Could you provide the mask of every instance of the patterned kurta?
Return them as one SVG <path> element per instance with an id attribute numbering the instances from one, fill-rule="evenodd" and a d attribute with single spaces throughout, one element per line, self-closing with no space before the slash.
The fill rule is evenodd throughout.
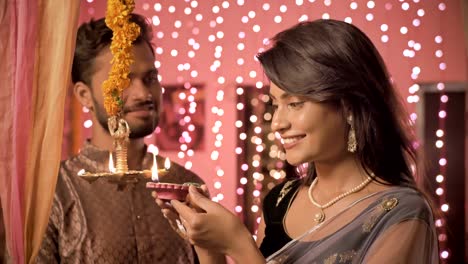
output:
<path id="1" fill-rule="evenodd" d="M 82 169 L 88 172 L 100 172 L 108 170 L 108 157 L 109 153 L 98 149 L 87 142 L 78 155 L 62 163 L 61 165 L 49 222 L 43 242 L 36 263 L 169 263 L 193 263 L 195 258 L 193 248 L 174 232 L 151 196 L 151 190 L 145 188 L 146 181 L 129 185 L 124 191 L 118 191 L 116 185 L 101 179 L 90 183 L 76 175 Z M 172 162 L 169 173 L 161 181 L 178 183 L 203 181 L 193 173 Z M 151 168 L 153 160 L 152 154 L 148 153 L 143 160 L 142 168 L 147 169 Z M 161 157 L 158 161 L 158 167 L 163 168 L 164 161 Z"/>

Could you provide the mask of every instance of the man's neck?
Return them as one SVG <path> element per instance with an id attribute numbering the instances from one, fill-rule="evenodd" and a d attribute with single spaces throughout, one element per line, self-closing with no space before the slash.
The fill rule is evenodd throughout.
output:
<path id="1" fill-rule="evenodd" d="M 146 152 L 144 151 L 145 149 L 144 139 L 143 138 L 140 138 L 136 139 L 130 139 L 130 140 L 127 146 L 128 146 L 127 155 L 128 166 L 130 170 L 142 170 L 142 162 L 145 156 Z"/>
<path id="2" fill-rule="evenodd" d="M 144 138 L 138 138 L 134 139 L 130 139 L 127 145 L 127 162 L 129 170 L 141 170 L 142 161 L 145 155 L 145 149 Z M 113 139 L 111 135 L 103 129 L 99 131 L 93 131 L 93 135 L 91 139 L 91 144 L 101 149 L 110 151 L 114 151 Z"/>

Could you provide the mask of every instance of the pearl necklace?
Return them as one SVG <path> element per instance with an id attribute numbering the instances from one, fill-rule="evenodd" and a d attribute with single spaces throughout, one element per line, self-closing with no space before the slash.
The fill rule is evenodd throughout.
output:
<path id="1" fill-rule="evenodd" d="M 323 210 L 331 206 L 340 200 L 349 195 L 357 192 L 361 190 L 370 183 L 375 175 L 371 172 L 371 176 L 369 176 L 361 183 L 348 191 L 341 194 L 333 199 L 327 203 L 323 205 L 321 205 L 313 199 L 312 191 L 316 184 L 319 178 L 315 178 L 308 190 L 308 195 L 310 200 L 312 204 L 319 208 L 320 210 L 321 211 L 316 214 L 315 213 L 314 220 L 318 223 L 322 223 L 325 219 L 325 214 Z"/>

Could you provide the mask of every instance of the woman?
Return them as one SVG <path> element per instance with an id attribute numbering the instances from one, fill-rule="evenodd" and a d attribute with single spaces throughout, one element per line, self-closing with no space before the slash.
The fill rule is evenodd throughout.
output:
<path id="1" fill-rule="evenodd" d="M 289 163 L 293 165 L 309 163 L 309 173 L 304 179 L 283 183 L 272 190 L 265 198 L 263 216 L 258 231 L 257 248 L 248 231 L 236 217 L 227 210 L 209 200 L 192 188 L 189 197 L 191 207 L 176 201 L 171 202 L 179 214 L 190 241 L 198 247 L 231 256 L 237 263 L 438 263 L 437 242 L 432 211 L 422 192 L 418 190 L 414 178 L 416 171 L 416 152 L 412 144 L 411 128 L 403 107 L 393 87 L 382 59 L 368 37 L 355 26 L 336 20 L 319 20 L 311 22 L 303 22 L 276 35 L 271 48 L 257 56 L 271 82 L 270 94 L 275 111 L 271 126 L 273 131 L 280 136 Z"/>

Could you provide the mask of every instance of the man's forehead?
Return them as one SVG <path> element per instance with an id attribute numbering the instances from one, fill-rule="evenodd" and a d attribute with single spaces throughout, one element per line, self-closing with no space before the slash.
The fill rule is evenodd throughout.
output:
<path id="1" fill-rule="evenodd" d="M 133 72 L 145 72 L 156 69 L 155 67 L 154 60 L 153 56 L 143 56 L 135 54 L 134 54 L 133 58 L 133 62 L 130 66 L 130 71 Z M 106 47 L 97 55 L 94 62 L 94 67 L 95 65 L 96 69 L 102 68 L 107 66 L 111 67 L 112 54 L 109 48 L 107 47 Z"/>
<path id="2" fill-rule="evenodd" d="M 130 66 L 130 74 L 138 74 L 157 71 L 153 61 L 151 60 L 147 61 L 143 61 L 135 60 Z"/>

